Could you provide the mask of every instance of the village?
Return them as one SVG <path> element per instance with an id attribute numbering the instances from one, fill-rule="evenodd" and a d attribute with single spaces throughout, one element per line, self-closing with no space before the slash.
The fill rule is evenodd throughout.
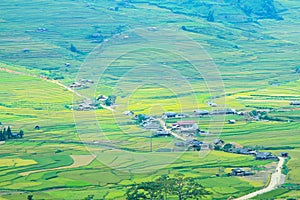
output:
<path id="1" fill-rule="evenodd" d="M 234 109 L 220 106 L 216 103 L 210 101 L 206 104 L 211 107 L 211 111 L 205 110 L 195 110 L 185 113 L 180 113 L 171 111 L 162 113 L 161 115 L 150 115 L 142 113 L 137 114 L 133 111 L 129 110 L 121 112 L 123 115 L 134 121 L 136 125 L 145 130 L 151 132 L 153 138 L 175 137 L 174 148 L 162 148 L 155 151 L 159 152 L 162 151 L 166 152 L 181 151 L 203 151 L 212 150 L 244 155 L 249 156 L 253 156 L 253 160 L 271 160 L 278 161 L 280 157 L 285 158 L 289 157 L 288 153 L 282 152 L 278 155 L 274 155 L 270 152 L 265 151 L 263 148 L 251 147 L 244 147 L 238 144 L 231 142 L 226 142 L 220 138 L 216 138 L 212 141 L 203 141 L 206 136 L 213 136 L 210 138 L 214 138 L 213 134 L 209 130 L 205 130 L 198 126 L 198 122 L 200 118 L 207 118 L 215 116 L 224 116 L 225 122 L 229 125 L 233 125 L 240 121 L 264 121 L 273 120 L 267 115 L 270 110 L 264 109 L 260 109 L 249 111 L 238 111 Z M 116 95 L 107 96 L 100 94 L 92 100 L 85 99 L 72 109 L 79 111 L 89 111 L 104 108 L 115 111 L 116 105 Z M 254 175 L 254 172 L 245 170 L 239 167 L 237 168 L 233 168 L 231 172 L 226 175 L 230 176 L 247 176 Z M 75 89 L 87 88 L 95 82 L 83 79 L 70 85 L 70 88 Z M 300 101 L 292 101 L 288 104 L 291 106 L 300 106 Z"/>

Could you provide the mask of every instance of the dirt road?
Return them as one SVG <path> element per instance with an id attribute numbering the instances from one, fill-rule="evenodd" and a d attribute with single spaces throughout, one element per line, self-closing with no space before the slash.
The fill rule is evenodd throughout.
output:
<path id="1" fill-rule="evenodd" d="M 282 177 L 282 167 L 284 163 L 284 158 L 280 157 L 279 156 L 279 161 L 275 172 L 271 175 L 271 179 L 269 185 L 266 187 L 262 189 L 246 195 L 238 198 L 235 200 L 245 200 L 253 198 L 258 195 L 260 195 L 271 191 L 277 188 L 284 183 L 284 179 Z"/>

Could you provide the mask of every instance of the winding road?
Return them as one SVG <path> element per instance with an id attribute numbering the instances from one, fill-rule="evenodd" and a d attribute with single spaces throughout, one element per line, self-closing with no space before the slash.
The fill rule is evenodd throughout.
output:
<path id="1" fill-rule="evenodd" d="M 251 193 L 244 196 L 240 197 L 234 200 L 245 200 L 253 198 L 258 195 L 260 195 L 271 191 L 277 188 L 284 183 L 284 179 L 282 176 L 282 168 L 285 160 L 283 157 L 279 157 L 279 161 L 275 172 L 271 175 L 271 179 L 269 185 L 266 187 L 262 189 Z"/>
<path id="2" fill-rule="evenodd" d="M 234 200 L 245 200 L 253 198 L 257 196 L 271 191 L 277 188 L 284 183 L 284 179 L 282 173 L 282 168 L 285 160 L 281 157 L 279 157 L 279 161 L 275 172 L 271 175 L 271 179 L 267 187 L 238 198 Z M 69 87 L 55 80 L 48 79 L 44 77 L 39 76 L 23 72 L 16 71 L 12 70 L 2 67 L 0 67 L 0 71 L 4 71 L 9 73 L 25 75 L 43 79 L 44 80 L 50 82 L 51 82 L 65 88 L 66 89 L 71 92 L 80 97 L 87 99 L 87 97 L 86 97 Z M 167 131 L 176 138 L 180 139 L 181 140 L 186 141 L 187 139 L 180 135 L 172 131 L 171 129 L 167 128 L 165 122 L 161 119 L 157 119 L 165 131 Z M 105 109 L 112 111 L 114 111 L 114 109 L 108 106 L 100 104 Z M 73 164 L 73 165 L 65 167 L 57 168 L 58 169 L 70 168 L 77 167 L 77 164 Z M 89 161 L 90 162 L 94 159 L 95 159 L 94 155 L 90 155 L 92 156 Z M 36 171 L 31 171 L 33 172 L 25 172 L 28 173 L 33 173 Z M 81 163 L 78 165 L 82 165 Z"/>

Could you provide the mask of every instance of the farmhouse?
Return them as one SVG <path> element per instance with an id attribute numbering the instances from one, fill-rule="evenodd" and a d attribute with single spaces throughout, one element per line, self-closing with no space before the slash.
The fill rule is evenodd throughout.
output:
<path id="1" fill-rule="evenodd" d="M 159 122 L 155 121 L 146 121 L 144 122 L 140 125 L 144 126 L 142 127 L 148 130 L 157 131 L 159 129 L 161 129 L 161 126 Z"/>
<path id="2" fill-rule="evenodd" d="M 290 103 L 290 105 L 294 105 L 295 106 L 300 105 L 300 101 L 294 101 Z"/>
<path id="3" fill-rule="evenodd" d="M 96 109 L 96 105 L 90 100 L 85 100 L 79 104 L 77 110 L 82 111 L 92 110 Z"/>
<path id="4" fill-rule="evenodd" d="M 24 50 L 23 48 L 23 53 L 29 53 L 30 51 L 30 49 L 26 48 Z"/>
<path id="5" fill-rule="evenodd" d="M 166 136 L 164 137 L 169 136 L 171 135 L 169 132 L 162 129 L 158 129 L 160 130 L 157 130 L 155 134 L 153 135 L 158 137 L 163 136 L 163 137 Z"/>
<path id="6" fill-rule="evenodd" d="M 178 118 L 184 118 L 188 116 L 186 114 L 171 112 L 165 112 L 167 113 L 163 113 L 162 116 L 163 119 L 167 119 Z"/>
<path id="7" fill-rule="evenodd" d="M 244 148 L 233 148 L 229 151 L 232 153 L 241 154 L 247 155 L 256 154 L 256 152 L 251 150 L 252 149 Z"/>
<path id="8" fill-rule="evenodd" d="M 19 133 L 12 133 L 11 137 L 12 135 L 12 138 L 19 138 L 20 137 Z"/>
<path id="9" fill-rule="evenodd" d="M 188 115 L 180 113 L 178 114 L 176 114 L 175 118 L 183 118 L 188 117 Z"/>
<path id="10" fill-rule="evenodd" d="M 73 82 L 70 86 L 70 88 L 77 88 L 82 87 L 82 84 L 78 82 Z"/>
<path id="11" fill-rule="evenodd" d="M 233 176 L 246 176 L 253 175 L 253 173 L 252 172 L 248 172 L 241 168 L 237 168 L 230 170 L 232 171 L 230 175 Z"/>
<path id="12" fill-rule="evenodd" d="M 156 27 L 148 27 L 148 29 L 147 27 L 148 31 L 157 31 L 159 29 Z"/>
<path id="13" fill-rule="evenodd" d="M 213 143 L 214 143 L 214 145 L 222 146 L 226 143 L 222 140 L 220 139 L 215 139 Z"/>
<path id="14" fill-rule="evenodd" d="M 167 113 L 163 113 L 162 116 L 163 119 L 168 119 L 175 118 L 177 114 L 178 113 L 172 112 L 165 112 Z"/>
<path id="15" fill-rule="evenodd" d="M 225 115 L 232 114 L 236 114 L 236 110 L 235 109 L 227 108 L 229 109 L 219 110 L 215 110 L 210 113 L 213 115 Z"/>
<path id="16" fill-rule="evenodd" d="M 208 102 L 208 105 L 212 107 L 217 107 L 217 104 L 212 102 Z"/>
<path id="17" fill-rule="evenodd" d="M 185 142 L 177 142 L 176 141 L 175 146 L 181 147 L 184 147 L 185 146 Z"/>
<path id="18" fill-rule="evenodd" d="M 205 110 L 194 110 L 194 115 L 197 116 L 202 116 L 209 115 L 209 111 Z"/>
<path id="19" fill-rule="evenodd" d="M 236 120 L 232 119 L 227 121 L 229 122 L 227 123 L 231 124 L 235 124 L 236 122 Z"/>
<path id="20" fill-rule="evenodd" d="M 240 116 L 244 116 L 246 114 L 242 111 L 238 111 L 240 112 L 235 113 Z"/>
<path id="21" fill-rule="evenodd" d="M 103 95 L 98 95 L 97 99 L 95 100 L 100 101 L 104 101 L 108 99 L 108 97 Z"/>
<path id="22" fill-rule="evenodd" d="M 123 112 L 123 114 L 129 116 L 133 116 L 134 114 L 134 112 L 132 111 L 127 111 Z"/>
<path id="23" fill-rule="evenodd" d="M 266 160 L 273 159 L 277 159 L 277 157 L 272 155 L 270 152 L 257 152 L 256 156 L 256 160 Z"/>
<path id="24" fill-rule="evenodd" d="M 282 152 L 279 154 L 283 157 L 288 157 L 288 153 L 286 152 Z"/>
<path id="25" fill-rule="evenodd" d="M 81 79 L 80 82 L 86 84 L 94 84 L 94 81 L 93 80 L 85 79 Z"/>
<path id="26" fill-rule="evenodd" d="M 199 128 L 197 124 L 193 121 L 179 121 L 175 124 L 177 125 L 174 124 L 176 127 L 177 128 L 182 132 L 197 131 Z"/>

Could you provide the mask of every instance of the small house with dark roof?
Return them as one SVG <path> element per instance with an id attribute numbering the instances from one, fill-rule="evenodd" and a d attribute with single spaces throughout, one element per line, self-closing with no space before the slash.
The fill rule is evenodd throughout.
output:
<path id="1" fill-rule="evenodd" d="M 288 157 L 288 153 L 286 152 L 282 152 L 280 153 L 281 157 Z"/>
<path id="2" fill-rule="evenodd" d="M 247 171 L 243 170 L 245 169 L 239 168 L 235 168 L 231 170 L 231 174 L 228 175 L 235 176 L 247 176 L 255 174 L 254 173 Z"/>
<path id="3" fill-rule="evenodd" d="M 185 142 L 177 142 L 176 141 L 175 146 L 180 147 L 184 147 L 185 146 Z"/>
<path id="4" fill-rule="evenodd" d="M 134 114 L 134 112 L 132 111 L 127 111 L 123 112 L 123 114 L 129 116 L 133 116 Z"/>
<path id="5" fill-rule="evenodd" d="M 163 113 L 162 117 L 163 119 L 167 119 L 176 118 L 177 113 L 173 112 L 165 112 L 167 113 Z"/>
<path id="6" fill-rule="evenodd" d="M 227 108 L 228 109 L 220 110 L 215 110 L 210 113 L 213 115 L 223 115 L 236 114 L 236 110 L 235 109 Z"/>
<path id="7" fill-rule="evenodd" d="M 194 115 L 197 116 L 205 116 L 210 114 L 209 111 L 205 110 L 194 110 Z"/>
<path id="8" fill-rule="evenodd" d="M 162 129 L 159 129 L 159 131 L 158 129 L 154 135 L 155 136 L 160 137 L 164 137 L 171 136 L 171 134 L 169 132 Z"/>
<path id="9" fill-rule="evenodd" d="M 300 105 L 300 101 L 293 101 L 289 104 L 295 106 L 296 106 Z"/>
<path id="10" fill-rule="evenodd" d="M 95 100 L 99 101 L 103 101 L 108 99 L 108 97 L 103 95 L 98 95 L 97 99 Z"/>
<path id="11" fill-rule="evenodd" d="M 225 142 L 223 140 L 219 139 L 215 139 L 213 143 L 215 144 L 213 145 L 217 145 L 221 146 L 225 144 Z"/>
<path id="12" fill-rule="evenodd" d="M 189 116 L 187 114 L 179 113 L 180 114 L 176 114 L 175 118 L 185 118 Z"/>
<path id="13" fill-rule="evenodd" d="M 231 124 L 235 124 L 236 122 L 236 120 L 232 119 L 227 121 L 229 122 L 227 123 Z"/>
<path id="14" fill-rule="evenodd" d="M 73 82 L 70 86 L 70 88 L 78 88 L 83 86 L 81 83 L 77 82 Z"/>
<path id="15" fill-rule="evenodd" d="M 12 135 L 12 138 L 19 138 L 19 136 L 20 138 L 19 133 L 12 133 L 11 137 Z"/>
<path id="16" fill-rule="evenodd" d="M 142 124 L 143 128 L 148 129 L 146 130 L 158 131 L 156 130 L 161 129 L 161 125 L 157 122 L 153 121 L 148 121 L 143 123 Z"/>

